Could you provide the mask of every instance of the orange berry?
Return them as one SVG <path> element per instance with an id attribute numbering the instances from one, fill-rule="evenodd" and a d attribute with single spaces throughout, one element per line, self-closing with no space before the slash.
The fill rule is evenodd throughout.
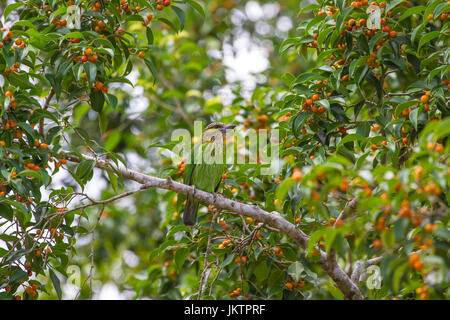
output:
<path id="1" fill-rule="evenodd" d="M 382 247 L 382 243 L 381 240 L 378 239 L 373 242 L 373 247 L 376 249 L 378 249 Z"/>
<path id="2" fill-rule="evenodd" d="M 287 289 L 291 290 L 293 288 L 293 284 L 291 282 L 287 282 L 284 284 Z"/>
<path id="3" fill-rule="evenodd" d="M 303 176 L 301 169 L 297 168 L 296 167 L 293 171 L 292 175 L 292 179 L 296 182 L 298 182 L 302 180 Z"/>
<path id="4" fill-rule="evenodd" d="M 435 148 L 435 151 L 439 153 L 441 153 L 444 149 L 443 145 L 441 144 L 437 144 Z"/>
<path id="5" fill-rule="evenodd" d="M 422 95 L 420 99 L 421 102 L 425 104 L 428 103 L 429 99 L 429 96 L 425 94 L 426 95 Z"/>

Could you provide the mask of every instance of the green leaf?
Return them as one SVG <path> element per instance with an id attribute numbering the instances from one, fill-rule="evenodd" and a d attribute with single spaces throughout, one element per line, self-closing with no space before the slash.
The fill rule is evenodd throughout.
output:
<path id="1" fill-rule="evenodd" d="M 288 274 L 296 281 L 298 281 L 301 275 L 304 270 L 304 265 L 299 262 L 298 261 L 296 262 L 291 264 L 288 269 Z"/>
<path id="2" fill-rule="evenodd" d="M 189 254 L 189 250 L 186 248 L 178 248 L 180 249 L 176 250 L 174 258 L 176 266 L 179 272 L 180 270 L 181 272 L 184 263 Z"/>
<path id="3" fill-rule="evenodd" d="M 88 62 L 83 65 L 84 70 L 85 70 L 88 81 L 90 87 L 92 87 L 96 78 L 97 74 L 97 67 L 95 63 Z"/>
<path id="4" fill-rule="evenodd" d="M 10 279 L 10 283 L 15 283 L 21 281 L 26 281 L 28 278 L 28 274 L 24 271 L 20 269 L 16 269 L 12 274 Z"/>
<path id="5" fill-rule="evenodd" d="M 92 109 L 98 112 L 99 113 L 102 111 L 105 100 L 105 99 L 104 95 L 102 91 L 96 91 L 98 92 L 92 91 L 90 94 L 90 101 Z"/>
<path id="6" fill-rule="evenodd" d="M 155 83 L 157 79 L 157 72 L 155 67 L 153 63 L 150 59 L 144 59 L 144 61 L 151 72 L 153 76 L 153 83 Z"/>
<path id="7" fill-rule="evenodd" d="M 326 229 L 319 229 L 315 231 L 314 231 L 310 237 L 307 246 L 307 250 L 309 256 L 314 249 L 314 247 L 324 234 L 326 231 Z"/>
<path id="8" fill-rule="evenodd" d="M 422 13 L 425 9 L 427 7 L 423 6 L 414 6 L 405 11 L 399 19 L 399 23 L 400 22 L 411 16 L 411 15 L 418 14 Z"/>
<path id="9" fill-rule="evenodd" d="M 438 31 L 435 31 L 428 33 L 421 37 L 418 47 L 417 52 L 419 52 L 422 46 L 429 42 L 433 39 L 439 36 L 440 32 Z"/>
<path id="10" fill-rule="evenodd" d="M 254 272 L 256 279 L 260 282 L 264 281 L 267 277 L 269 273 L 269 270 L 267 264 L 267 259 L 263 258 L 256 266 Z"/>
<path id="11" fill-rule="evenodd" d="M 55 273 L 51 268 L 49 268 L 49 272 L 51 280 L 57 294 L 59 299 L 63 298 L 62 297 L 62 291 L 60 285 L 60 281 L 56 274 Z"/>
<path id="12" fill-rule="evenodd" d="M 409 114 L 409 118 L 413 125 L 416 131 L 417 131 L 418 123 L 419 112 L 419 108 L 414 108 Z"/>
<path id="13" fill-rule="evenodd" d="M 5 20 L 12 11 L 19 8 L 20 7 L 26 3 L 23 2 L 16 2 L 18 3 L 13 3 L 8 5 L 5 9 L 3 13 L 3 16 Z"/>
<path id="14" fill-rule="evenodd" d="M 160 17 L 156 19 L 158 20 L 157 21 L 163 22 L 164 23 L 171 27 L 173 30 L 178 32 L 179 31 L 176 25 L 171 21 L 165 18 L 161 17 Z"/>
<path id="15" fill-rule="evenodd" d="M 147 27 L 146 30 L 146 35 L 148 43 L 148 45 L 149 45 L 153 44 L 154 40 L 154 36 L 152 31 L 151 28 Z"/>
<path id="16" fill-rule="evenodd" d="M 0 216 L 8 220 L 8 221 L 12 221 L 13 219 L 13 213 L 12 208 L 4 203 L 0 203 Z"/>
<path id="17" fill-rule="evenodd" d="M 95 161 L 90 159 L 88 160 L 84 160 L 77 165 L 76 172 L 77 177 L 81 180 L 82 180 L 91 175 L 93 169 L 95 165 Z"/>
<path id="18" fill-rule="evenodd" d="M 180 30 L 183 30 L 185 26 L 186 18 L 185 14 L 183 10 L 173 5 L 170 5 L 171 9 L 174 11 L 177 16 L 180 23 Z"/>
<path id="19" fill-rule="evenodd" d="M 185 0 L 186 4 L 187 3 L 196 11 L 204 18 L 202 19 L 206 19 L 206 15 L 203 8 L 200 4 L 193 0 Z"/>
<path id="20" fill-rule="evenodd" d="M 395 7 L 401 3 L 405 1 L 406 0 L 397 0 L 389 2 L 388 3 L 385 9 L 385 12 L 388 12 Z"/>
<path id="21" fill-rule="evenodd" d="M 276 199 L 278 199 L 280 204 L 283 202 L 287 194 L 290 189 L 295 183 L 293 179 L 289 178 L 284 180 L 283 180 L 281 184 L 278 187 L 276 191 Z"/>
<path id="22" fill-rule="evenodd" d="M 19 87 L 23 89 L 31 89 L 35 86 L 28 80 L 28 74 L 22 72 L 20 73 L 10 73 L 7 77 L 11 84 L 17 87 Z"/>

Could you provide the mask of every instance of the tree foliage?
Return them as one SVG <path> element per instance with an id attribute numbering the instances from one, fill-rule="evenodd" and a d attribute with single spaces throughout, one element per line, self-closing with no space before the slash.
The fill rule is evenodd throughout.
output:
<path id="1" fill-rule="evenodd" d="M 92 290 L 111 280 L 131 298 L 194 299 L 351 299 L 327 266 L 335 262 L 348 276 L 344 281 L 356 285 L 365 299 L 448 299 L 449 201 L 449 63 L 450 3 L 441 0 L 419 1 L 320 1 L 298 7 L 297 1 L 285 1 L 280 14 L 292 15 L 295 27 L 285 39 L 271 35 L 263 36 L 241 23 L 256 40 L 273 45 L 270 69 L 263 73 L 267 80 L 247 94 L 238 83 L 227 83 L 224 62 L 214 54 L 234 32 L 229 16 L 243 9 L 232 1 L 62 0 L 45 1 L 28 0 L 2 6 L 6 24 L 0 33 L 0 118 L 0 298 L 7 299 L 64 298 L 73 265 L 82 267 L 76 295 L 88 299 Z M 183 181 L 183 163 L 172 163 L 170 135 L 175 128 L 193 128 L 193 120 L 217 120 L 238 125 L 238 130 L 263 129 L 280 132 L 281 169 L 276 176 L 261 176 L 261 164 L 232 164 L 223 178 L 222 194 L 228 199 L 256 205 L 268 212 L 275 212 L 309 238 L 303 247 L 288 234 L 250 217 L 204 205 L 197 225 L 191 229 L 181 224 L 184 196 L 153 188 L 133 193 L 135 185 L 123 177 L 120 168 L 131 167 L 149 175 Z M 220 88 L 226 86 L 231 91 L 232 101 L 226 105 L 220 98 Z M 94 200 L 87 190 L 97 182 L 101 200 Z M 379 269 L 381 285 L 373 287 L 372 265 Z M 268 25 L 276 25 L 275 17 L 266 20 Z"/>

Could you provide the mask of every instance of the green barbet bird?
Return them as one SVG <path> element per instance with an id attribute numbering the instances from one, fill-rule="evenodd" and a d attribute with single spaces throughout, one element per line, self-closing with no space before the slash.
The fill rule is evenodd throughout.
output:
<path id="1" fill-rule="evenodd" d="M 202 143 L 197 144 L 194 149 L 194 152 L 202 152 L 202 163 L 194 163 L 194 154 L 191 155 L 191 162 L 186 165 L 184 183 L 193 186 L 197 189 L 212 193 L 217 191 L 220 185 L 223 174 L 226 168 L 226 161 L 212 161 L 214 157 L 214 152 L 220 149 L 224 150 L 225 136 L 227 131 L 235 128 L 235 125 L 226 125 L 220 122 L 214 122 L 205 127 L 202 136 Z M 188 226 L 192 226 L 196 224 L 199 201 L 188 195 L 183 215 L 183 223 Z M 205 160 L 208 156 L 211 158 Z"/>

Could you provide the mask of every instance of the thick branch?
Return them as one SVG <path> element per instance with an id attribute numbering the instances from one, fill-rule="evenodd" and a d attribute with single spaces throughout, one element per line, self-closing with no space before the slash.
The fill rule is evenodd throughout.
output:
<path id="1" fill-rule="evenodd" d="M 309 238 L 306 234 L 284 218 L 277 212 L 268 212 L 255 205 L 245 204 L 237 201 L 231 200 L 215 194 L 209 193 L 175 181 L 171 179 L 163 179 L 147 175 L 136 171 L 121 167 L 114 169 L 119 171 L 124 178 L 138 182 L 145 186 L 144 188 L 149 188 L 153 187 L 173 191 L 180 194 L 188 195 L 202 202 L 213 206 L 220 210 L 224 210 L 250 217 L 256 220 L 279 230 L 287 235 L 303 248 L 306 248 Z M 357 286 L 338 264 L 334 254 L 327 254 L 321 251 L 321 257 L 319 264 L 335 282 L 337 286 L 343 293 L 347 299 L 364 299 Z M 107 161 L 93 158 L 89 156 L 82 156 L 86 159 L 96 160 L 96 167 L 112 171 L 113 165 Z M 64 158 L 73 162 L 80 162 L 81 159 L 71 154 L 63 153 Z"/>

